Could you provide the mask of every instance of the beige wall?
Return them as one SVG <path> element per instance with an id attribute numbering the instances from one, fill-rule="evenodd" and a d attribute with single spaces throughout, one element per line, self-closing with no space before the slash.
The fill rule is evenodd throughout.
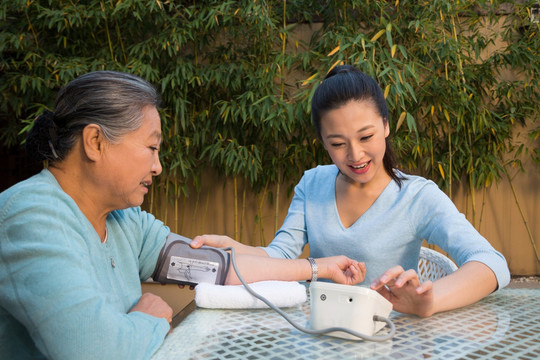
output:
<path id="1" fill-rule="evenodd" d="M 540 264 L 537 260 L 533 246 L 525 222 L 528 226 L 532 237 L 535 241 L 536 251 L 540 251 L 540 203 L 540 165 L 531 161 L 526 164 L 526 174 L 516 168 L 510 173 L 516 196 L 514 197 L 510 182 L 505 178 L 486 190 L 485 199 L 482 191 L 476 191 L 475 200 L 477 211 L 475 225 L 482 235 L 486 237 L 495 248 L 504 254 L 509 264 L 510 270 L 513 275 L 540 275 Z M 473 222 L 471 194 L 460 189 L 453 197 L 454 202 L 459 209 L 466 214 L 469 221 Z M 484 205 L 483 215 L 480 222 L 480 215 L 482 204 Z M 519 207 L 521 207 L 524 219 L 520 212 Z"/>
<path id="2" fill-rule="evenodd" d="M 525 221 L 522 217 L 507 179 L 503 178 L 484 192 L 476 189 L 474 199 L 476 213 L 473 217 L 471 193 L 459 188 L 453 189 L 452 199 L 456 205 L 497 250 L 506 255 L 512 275 L 523 275 L 540 274 L 540 264 L 537 260 L 525 222 L 528 224 L 537 249 L 540 251 L 540 170 L 540 165 L 530 161 L 525 164 L 526 173 L 521 173 L 517 168 L 511 171 L 512 181 Z M 189 237 L 204 233 L 226 234 L 248 244 L 263 245 L 270 242 L 285 216 L 291 199 L 287 198 L 285 184 L 280 188 L 279 204 L 271 204 L 265 196 L 262 204 L 251 194 L 247 194 L 244 210 L 242 206 L 242 181 L 239 180 L 237 191 L 237 208 L 235 209 L 235 189 L 233 179 L 225 179 L 210 173 L 204 179 L 201 192 L 198 198 L 193 189 L 190 197 L 178 199 L 176 205 L 169 205 L 165 214 L 166 201 L 163 201 L 157 213 L 173 230 Z M 301 25 L 294 29 L 294 37 L 307 42 L 314 31 L 320 28 L 320 24 Z M 290 78 L 303 79 L 307 74 L 290 73 Z M 486 51 L 485 55 L 495 50 L 502 43 L 497 43 Z M 501 75 L 503 79 L 516 76 L 509 71 Z M 290 50 L 294 51 L 295 39 L 289 41 Z M 262 221 L 256 222 L 257 214 Z M 268 190 L 276 192 L 276 188 Z"/>
<path id="3" fill-rule="evenodd" d="M 259 245 L 270 243 L 275 232 L 276 211 L 274 206 L 266 199 L 262 207 L 262 223 L 256 223 L 255 218 L 258 211 L 259 203 L 251 193 L 246 196 L 246 208 L 242 217 L 242 188 L 238 189 L 238 209 L 235 213 L 234 186 L 232 179 L 222 179 L 209 174 L 204 180 L 202 190 L 197 204 L 195 192 L 188 198 L 178 199 L 178 223 L 174 219 L 174 204 L 169 205 L 166 222 L 172 230 L 188 237 L 206 233 L 224 234 L 239 239 L 244 243 Z M 475 204 L 476 208 L 475 225 L 482 235 L 486 237 L 493 246 L 504 254 L 509 264 L 512 275 L 540 275 L 540 265 L 536 259 L 530 239 L 508 181 L 506 178 L 486 189 L 485 198 L 482 190 L 475 190 Z M 536 244 L 536 248 L 540 250 L 540 196 L 540 165 L 530 162 L 526 166 L 526 174 L 516 170 L 512 181 L 515 189 L 517 198 Z M 455 188 L 452 197 L 458 209 L 466 215 L 469 221 L 473 222 L 472 202 L 470 192 Z M 285 188 L 282 187 L 277 217 L 278 227 L 282 224 L 291 199 L 287 198 Z M 158 218 L 164 219 L 164 206 L 157 211 Z M 238 231 L 242 223 L 242 232 Z M 206 210 L 204 205 L 208 203 Z"/>

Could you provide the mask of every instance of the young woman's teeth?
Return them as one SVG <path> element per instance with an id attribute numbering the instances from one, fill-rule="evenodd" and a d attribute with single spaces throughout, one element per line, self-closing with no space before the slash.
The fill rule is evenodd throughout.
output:
<path id="1" fill-rule="evenodd" d="M 364 164 L 357 166 L 353 166 L 355 165 L 351 166 L 355 169 L 362 169 L 366 167 L 368 163 L 364 163 Z"/>

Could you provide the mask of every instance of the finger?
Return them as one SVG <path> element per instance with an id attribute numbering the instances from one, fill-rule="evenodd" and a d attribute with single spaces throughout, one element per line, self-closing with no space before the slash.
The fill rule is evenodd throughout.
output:
<path id="1" fill-rule="evenodd" d="M 365 276 L 367 270 L 366 268 L 366 264 L 363 262 L 359 262 L 361 263 L 357 263 L 359 264 L 359 268 L 360 270 L 363 274 Z"/>
<path id="2" fill-rule="evenodd" d="M 390 301 L 391 296 L 391 292 L 389 291 L 387 287 L 384 286 L 379 289 L 376 291 L 380 294 L 386 299 Z"/>
<path id="3" fill-rule="evenodd" d="M 413 287 L 417 287 L 421 284 L 420 283 L 418 276 L 415 270 L 411 269 L 409 269 L 399 275 L 394 284 L 394 286 L 398 287 L 399 288 L 403 286 L 408 283 L 410 283 Z"/>
<path id="4" fill-rule="evenodd" d="M 346 271 L 346 275 L 349 277 L 350 283 L 351 284 L 356 284 L 364 280 L 365 276 L 365 272 L 362 267 L 362 263 L 355 262 L 350 265 Z"/>
<path id="5" fill-rule="evenodd" d="M 356 273 L 355 273 L 353 278 L 355 283 L 359 283 L 363 281 L 365 278 L 365 272 L 363 271 L 360 268 L 356 270 Z"/>
<path id="6" fill-rule="evenodd" d="M 416 289 L 416 293 L 418 294 L 422 294 L 427 293 L 427 292 L 432 290 L 433 289 L 433 285 L 432 281 L 428 280 L 423 283 L 419 285 Z"/>
<path id="7" fill-rule="evenodd" d="M 194 248 L 200 248 L 204 243 L 203 234 L 203 236 L 195 236 L 192 240 L 190 244 L 191 247 Z"/>
<path id="8" fill-rule="evenodd" d="M 382 286 L 387 285 L 393 285 L 394 279 L 398 277 L 400 274 L 404 272 L 403 268 L 398 265 L 391 268 L 381 275 L 380 277 L 375 279 L 371 284 L 371 288 L 377 290 L 381 288 Z"/>

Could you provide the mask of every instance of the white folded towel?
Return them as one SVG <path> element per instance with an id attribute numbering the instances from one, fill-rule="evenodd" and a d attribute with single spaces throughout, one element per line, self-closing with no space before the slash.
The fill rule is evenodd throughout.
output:
<path id="1" fill-rule="evenodd" d="M 217 285 L 206 283 L 200 283 L 195 288 L 195 301 L 198 306 L 203 308 L 226 309 L 269 308 L 266 304 L 259 299 L 253 296 L 241 285 Z M 278 307 L 292 307 L 304 303 L 307 299 L 306 287 L 298 282 L 280 281 L 263 281 L 249 284 L 250 288 L 267 299 L 273 304 Z"/>

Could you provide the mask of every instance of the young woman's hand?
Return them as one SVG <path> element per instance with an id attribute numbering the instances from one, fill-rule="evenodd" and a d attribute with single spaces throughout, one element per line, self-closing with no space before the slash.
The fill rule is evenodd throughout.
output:
<path id="1" fill-rule="evenodd" d="M 356 261 L 344 256 L 332 256 L 334 257 L 317 258 L 315 260 L 317 264 L 320 278 L 326 278 L 338 283 L 350 285 L 358 284 L 364 280 L 366 272 L 366 268 L 365 263 Z"/>
<path id="2" fill-rule="evenodd" d="M 261 248 L 251 246 L 243 244 L 227 236 L 221 235 L 210 235 L 206 234 L 204 235 L 195 236 L 190 244 L 191 247 L 196 249 L 201 247 L 204 245 L 217 248 L 231 247 L 234 248 L 236 254 L 246 254 L 262 256 L 268 256 L 266 252 Z"/>
<path id="3" fill-rule="evenodd" d="M 414 314 L 423 317 L 431 316 L 434 312 L 434 303 L 433 284 L 430 280 L 421 284 L 416 271 L 412 270 L 405 271 L 401 266 L 395 266 L 388 270 L 370 284 L 372 289 L 377 291 L 393 304 L 393 310 L 403 313 Z"/>
<path id="4" fill-rule="evenodd" d="M 228 236 L 222 235 L 213 235 L 206 234 L 195 236 L 190 244 L 191 248 L 199 248 L 204 245 L 218 248 L 227 247 L 234 247 L 239 244 L 238 242 Z"/>

